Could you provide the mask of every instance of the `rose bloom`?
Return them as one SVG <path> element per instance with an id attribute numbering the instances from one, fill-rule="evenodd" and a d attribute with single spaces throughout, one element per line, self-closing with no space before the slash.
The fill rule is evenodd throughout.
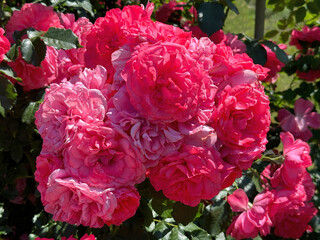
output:
<path id="1" fill-rule="evenodd" d="M 38 31 L 47 31 L 50 27 L 63 28 L 60 22 L 58 15 L 54 12 L 52 7 L 48 7 L 38 3 L 27 3 L 29 4 L 24 4 L 20 11 L 14 11 L 6 26 L 6 36 L 12 44 L 14 41 L 12 36 L 15 31 L 19 31 L 30 28 L 33 28 Z M 20 51 L 18 58 L 13 62 L 8 63 L 22 80 L 22 82 L 16 82 L 21 85 L 22 85 L 25 91 L 41 88 L 47 86 L 55 80 L 56 80 L 58 74 L 57 59 L 58 51 L 52 47 L 47 47 L 47 50 L 45 58 L 39 67 L 34 66 L 25 62 L 22 57 Z"/>
<path id="2" fill-rule="evenodd" d="M 267 61 L 264 66 L 266 68 L 270 69 L 269 73 L 268 71 L 268 76 L 262 81 L 266 82 L 275 83 L 279 77 L 278 72 L 280 72 L 283 66 L 284 68 L 285 64 L 280 61 L 277 57 L 275 52 L 274 52 L 268 47 L 264 45 L 262 45 L 265 49 L 267 53 Z M 287 48 L 288 47 L 284 44 L 278 44 L 279 48 L 283 50 Z"/>
<path id="3" fill-rule="evenodd" d="M 283 147 L 284 163 L 280 166 L 269 166 L 263 171 L 262 175 L 267 176 L 271 181 L 272 187 L 282 187 L 290 189 L 295 189 L 298 183 L 304 178 L 306 174 L 310 174 L 306 170 L 306 168 L 312 165 L 310 154 L 310 149 L 309 145 L 305 142 L 304 142 L 299 139 L 295 141 L 294 137 L 288 132 L 284 133 L 281 133 L 280 136 L 283 143 Z"/>
<path id="4" fill-rule="evenodd" d="M 114 193 L 117 200 L 117 206 L 113 213 L 112 218 L 111 220 L 107 221 L 106 222 L 107 225 L 115 225 L 119 226 L 121 223 L 135 215 L 136 211 L 138 208 L 140 204 L 140 196 L 137 190 L 133 187 L 122 187 L 124 188 L 119 188 L 114 190 Z"/>
<path id="5" fill-rule="evenodd" d="M 41 199 L 45 199 L 45 193 L 47 189 L 48 178 L 54 170 L 63 168 L 64 167 L 62 159 L 62 157 L 54 155 L 50 153 L 45 152 L 44 148 L 38 157 L 37 156 L 36 163 L 36 170 L 34 174 L 35 175 L 35 179 L 39 184 L 37 188 L 41 195 Z"/>
<path id="6" fill-rule="evenodd" d="M 143 157 L 126 134 L 119 133 L 112 127 L 102 122 L 89 123 L 89 124 L 80 121 L 71 128 L 76 129 L 74 136 L 65 146 L 63 152 L 65 166 L 66 170 L 72 177 L 76 177 L 81 181 L 85 182 L 93 186 L 101 188 L 125 186 L 131 186 L 144 180 L 145 173 L 145 169 L 142 163 L 142 159 Z"/>
<path id="7" fill-rule="evenodd" d="M 67 50 L 59 50 L 57 58 L 58 58 L 58 74 L 57 78 L 54 82 L 60 82 L 64 78 L 68 78 L 77 74 L 84 68 L 85 62 L 84 55 L 86 51 L 87 37 L 91 29 L 92 25 L 88 19 L 83 17 L 75 21 L 75 16 L 72 14 L 64 14 L 60 14 L 61 21 L 65 29 L 70 29 L 77 36 L 79 40 L 79 44 L 83 46 L 82 48 L 73 49 Z"/>
<path id="8" fill-rule="evenodd" d="M 10 50 L 10 43 L 8 39 L 4 36 L 3 37 L 4 31 L 1 27 L 0 29 L 0 62 L 4 59 L 4 55 Z"/>
<path id="9" fill-rule="evenodd" d="M 209 73 L 211 77 L 215 84 L 219 84 L 223 83 L 227 80 L 234 75 L 239 73 L 245 71 L 249 70 L 254 73 L 259 80 L 265 79 L 269 70 L 257 64 L 254 64 L 252 59 L 245 53 L 241 54 L 234 54 L 231 47 L 225 45 L 225 43 L 221 43 L 216 45 L 216 49 L 212 59 L 213 63 L 213 67 L 209 69 Z"/>
<path id="10" fill-rule="evenodd" d="M 44 100 L 35 115 L 35 122 L 39 132 L 43 140 L 43 147 L 49 152 L 60 155 L 64 145 L 72 138 L 76 130 L 71 128 L 79 121 L 88 124 L 104 120 L 107 109 L 106 99 L 98 89 L 88 89 L 80 82 L 73 84 L 69 82 L 64 82 L 60 84 L 52 84 L 50 88 L 46 90 L 46 94 Z"/>
<path id="11" fill-rule="evenodd" d="M 191 206 L 197 206 L 202 199 L 210 199 L 217 195 L 222 188 L 222 182 L 220 172 L 223 168 L 219 154 L 219 153 L 214 150 L 210 151 L 204 148 L 187 145 L 183 145 L 180 150 L 169 155 L 161 159 L 158 165 L 150 169 L 149 175 L 150 181 L 156 191 L 162 190 L 165 196 L 174 201 L 180 201 L 185 204 Z"/>
<path id="12" fill-rule="evenodd" d="M 56 169 L 50 176 L 48 181 L 47 188 L 44 199 L 42 199 L 45 211 L 52 214 L 55 221 L 63 221 L 72 224 L 88 226 L 95 228 L 102 228 L 106 222 L 111 220 L 113 213 L 117 206 L 117 200 L 113 192 L 114 189 L 102 189 L 90 186 L 84 182 L 80 182 L 75 178 L 70 177 L 64 169 Z"/>
<path id="13" fill-rule="evenodd" d="M 200 65 L 191 57 L 186 48 L 180 45 L 172 43 L 157 43 L 153 45 L 143 45 L 134 52 L 131 58 L 127 63 L 121 75 L 125 79 L 127 89 L 131 102 L 134 107 L 142 116 L 151 121 L 157 121 L 170 122 L 177 121 L 184 122 L 192 118 L 200 115 L 205 111 L 213 111 L 213 99 L 216 89 L 211 83 L 209 78 L 205 73 Z"/>
<path id="14" fill-rule="evenodd" d="M 6 35 L 10 42 L 14 42 L 12 35 L 16 31 L 20 31 L 29 28 L 33 28 L 38 31 L 47 31 L 50 27 L 63 28 L 60 22 L 58 15 L 54 12 L 52 7 L 48 7 L 39 3 L 28 3 L 23 5 L 20 11 L 14 11 L 11 17 L 6 25 Z"/>
<path id="15" fill-rule="evenodd" d="M 320 129 L 320 115 L 316 112 L 312 112 L 314 106 L 311 101 L 300 98 L 295 102 L 294 106 L 294 110 L 295 114 L 290 113 L 287 109 L 280 109 L 278 112 L 278 120 L 283 131 L 287 131 L 294 135 L 297 138 L 299 138 L 304 141 L 308 141 L 312 137 L 312 133 L 308 127 L 311 127 L 315 129 Z"/>
<path id="16" fill-rule="evenodd" d="M 299 71 L 299 69 L 296 73 L 299 78 L 309 82 L 314 82 L 315 80 L 320 78 L 320 70 L 309 69 L 307 72 Z"/>
<path id="17" fill-rule="evenodd" d="M 29 91 L 35 89 L 37 89 L 48 86 L 51 83 L 56 80 L 58 74 L 57 61 L 58 51 L 54 48 L 48 46 L 46 52 L 46 56 L 39 67 L 29 64 L 23 59 L 20 50 L 18 58 L 14 61 L 8 63 L 9 66 L 16 72 L 17 76 L 21 78 L 23 82 L 17 82 L 20 85 L 22 85 L 25 91 Z M 12 80 L 12 82 L 16 82 L 15 80 Z"/>
<path id="18" fill-rule="evenodd" d="M 107 114 L 114 127 L 127 133 L 132 139 L 134 144 L 144 156 L 143 163 L 146 168 L 156 166 L 160 158 L 178 149 L 184 136 L 178 128 L 177 124 L 166 124 L 162 123 L 154 124 L 142 117 L 132 106 L 127 92 L 125 86 L 122 86 L 108 102 L 109 106 Z"/>
<path id="19" fill-rule="evenodd" d="M 280 237 L 297 239 L 301 237 L 306 230 L 312 231 L 312 228 L 308 224 L 311 220 L 317 213 L 317 209 L 313 205 L 313 203 L 307 203 L 303 192 L 290 190 L 273 190 L 274 196 L 275 196 L 274 200 L 270 205 L 270 217 L 272 221 L 275 228 L 274 234 Z"/>
<path id="20" fill-rule="evenodd" d="M 307 26 L 304 26 L 301 31 L 294 29 L 291 33 L 290 45 L 295 45 L 297 48 L 302 50 L 305 46 L 310 47 L 311 47 L 312 43 L 316 41 L 320 42 L 320 28 L 316 26 L 311 27 L 311 28 Z M 300 43 L 303 42 L 303 44 Z"/>
<path id="21" fill-rule="evenodd" d="M 106 17 L 101 17 L 97 19 L 87 37 L 87 50 L 85 54 L 85 60 L 86 66 L 93 68 L 97 65 L 101 65 L 107 69 L 110 81 L 112 81 L 112 77 L 115 71 L 111 63 L 111 54 L 129 41 L 136 42 L 127 38 L 134 38 L 131 33 L 135 32 L 136 38 L 141 38 L 136 41 L 142 42 L 147 40 L 142 35 L 148 37 L 149 34 L 144 34 L 144 30 L 149 32 L 149 26 L 155 26 L 149 15 L 148 8 L 145 10 L 138 6 L 127 6 L 122 9 L 124 10 L 116 9 L 112 9 L 106 13 Z M 142 28 L 138 28 L 141 23 L 144 27 Z M 131 43 L 134 45 L 138 43 Z"/>
<path id="22" fill-rule="evenodd" d="M 227 234 L 237 239 L 252 238 L 258 236 L 258 232 L 261 236 L 265 236 L 269 234 L 271 229 L 272 223 L 268 214 L 268 209 L 270 204 L 273 200 L 273 194 L 270 192 L 263 192 L 258 194 L 254 199 L 253 204 L 249 207 L 249 201 L 247 196 L 245 192 L 241 189 L 237 189 L 232 194 L 228 196 L 227 200 L 230 205 L 233 212 L 242 212 L 241 214 L 233 218 L 231 224 L 227 230 Z"/>
<path id="23" fill-rule="evenodd" d="M 240 40 L 239 40 L 237 35 L 233 35 L 232 33 L 227 33 L 225 36 L 224 42 L 226 46 L 229 46 L 232 50 L 234 54 L 241 54 L 246 52 L 246 47 L 245 43 L 244 43 Z"/>
<path id="24" fill-rule="evenodd" d="M 258 83 L 249 85 L 247 84 L 238 85 L 232 88 L 229 85 L 225 87 L 223 91 L 216 96 L 217 101 L 216 104 L 217 109 L 214 112 L 212 118 L 212 127 L 216 130 L 219 141 L 217 145 L 224 160 L 242 169 L 246 169 L 250 167 L 253 160 L 259 157 L 261 153 L 265 150 L 265 146 L 267 142 L 266 136 L 269 129 L 270 121 L 269 101 L 263 90 L 263 87 Z"/>

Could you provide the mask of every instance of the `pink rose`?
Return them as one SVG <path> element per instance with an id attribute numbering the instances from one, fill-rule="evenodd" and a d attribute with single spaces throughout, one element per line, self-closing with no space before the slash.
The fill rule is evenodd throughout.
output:
<path id="1" fill-rule="evenodd" d="M 228 196 L 227 200 L 231 207 L 233 212 L 242 212 L 241 214 L 233 218 L 231 224 L 227 230 L 227 234 L 237 239 L 252 238 L 258 236 L 258 232 L 261 236 L 265 236 L 269 234 L 271 229 L 272 223 L 268 214 L 268 208 L 273 199 L 273 194 L 270 192 L 264 192 L 260 193 L 255 197 L 252 205 L 249 205 L 249 201 L 247 196 L 245 192 L 241 189 L 237 189 L 229 196 Z"/>
<path id="2" fill-rule="evenodd" d="M 299 78 L 309 82 L 314 82 L 315 80 L 320 78 L 320 70 L 309 69 L 307 72 L 299 71 L 299 69 L 296 73 Z"/>
<path id="3" fill-rule="evenodd" d="M 291 189 L 295 189 L 297 185 L 307 173 L 306 170 L 307 167 L 311 166 L 312 163 L 310 155 L 310 148 L 308 144 L 299 139 L 294 141 L 294 137 L 288 132 L 284 133 L 281 133 L 280 136 L 283 143 L 283 147 L 284 163 L 279 167 L 269 166 L 264 170 L 262 174 L 268 177 L 271 181 L 272 187 L 283 187 Z"/>
<path id="4" fill-rule="evenodd" d="M 29 91 L 33 89 L 38 89 L 47 86 L 51 83 L 56 80 L 58 74 L 57 59 L 58 52 L 55 48 L 51 47 L 47 47 L 46 56 L 39 67 L 27 63 L 22 57 L 21 52 L 19 52 L 18 58 L 14 61 L 8 63 L 16 73 L 18 77 L 22 78 L 22 82 L 16 82 L 21 85 L 22 85 L 25 91 Z"/>
<path id="5" fill-rule="evenodd" d="M 85 182 L 92 186 L 103 188 L 126 186 L 131 186 L 144 180 L 145 173 L 145 169 L 142 163 L 142 157 L 133 144 L 127 135 L 120 134 L 107 124 L 102 122 L 90 123 L 80 121 L 72 127 L 75 129 L 74 136 L 69 143 L 65 145 L 63 152 L 65 166 L 66 170 L 72 177 L 76 177 L 81 181 Z"/>
<path id="6" fill-rule="evenodd" d="M 60 153 L 66 143 L 70 141 L 76 131 L 77 124 L 79 121 L 88 124 L 104 120 L 107 109 L 106 99 L 98 89 L 88 89 L 80 82 L 73 84 L 69 82 L 64 82 L 60 84 L 52 84 L 50 88 L 46 90 L 46 94 L 44 100 L 35 115 L 36 119 L 35 122 L 39 132 L 43 140 L 43 147 L 49 152 L 56 153 Z"/>
<path id="7" fill-rule="evenodd" d="M 210 151 L 201 147 L 196 147 L 189 145 L 183 145 L 180 150 L 169 155 L 161 159 L 158 165 L 150 169 L 149 176 L 151 183 L 157 191 L 162 190 L 165 196 L 172 200 L 179 201 L 187 205 L 194 206 L 198 205 L 202 199 L 210 199 L 217 195 L 221 189 L 222 182 L 221 181 L 220 172 L 223 167 L 221 163 L 221 160 L 218 152 L 214 151 Z"/>
<path id="8" fill-rule="evenodd" d="M 311 28 L 307 26 L 304 26 L 301 31 L 294 29 L 291 34 L 290 45 L 295 45 L 297 48 L 302 50 L 304 46 L 310 47 L 312 43 L 316 41 L 320 41 L 320 28 L 316 26 L 311 27 Z M 303 42 L 303 45 L 301 45 L 301 42 Z"/>
<path id="9" fill-rule="evenodd" d="M 252 59 L 245 53 L 241 54 L 234 54 L 231 48 L 223 43 L 216 45 L 215 53 L 212 59 L 213 63 L 213 68 L 209 69 L 209 73 L 214 83 L 219 84 L 224 82 L 234 75 L 240 73 L 238 72 L 243 72 L 249 70 L 255 74 L 257 79 L 261 80 L 265 79 L 269 70 L 257 64 L 254 64 Z"/>
<path id="10" fill-rule="evenodd" d="M 75 18 L 73 14 L 61 14 L 59 18 L 62 18 L 62 23 L 66 29 L 70 29 L 78 36 L 79 42 L 83 47 L 81 48 L 66 50 L 60 50 L 57 57 L 59 74 L 57 78 L 56 82 L 60 82 L 64 78 L 68 78 L 77 74 L 83 69 L 85 65 L 85 61 L 84 56 L 86 51 L 87 37 L 91 29 L 92 25 L 88 19 L 83 17 L 75 21 Z"/>
<path id="11" fill-rule="evenodd" d="M 202 31 L 199 26 L 185 26 L 185 28 L 192 32 L 193 37 L 200 39 L 203 37 L 209 37 L 211 41 L 215 43 L 215 44 L 219 44 L 220 43 L 226 39 L 226 37 L 222 29 L 219 30 L 214 33 L 210 36 Z"/>
<path id="12" fill-rule="evenodd" d="M 250 167 L 253 160 L 259 157 L 261 153 L 265 150 L 265 146 L 267 142 L 266 135 L 269 129 L 270 121 L 269 101 L 263 90 L 262 86 L 257 83 L 249 85 L 248 84 L 238 85 L 232 88 L 230 86 L 226 86 L 223 91 L 216 96 L 217 101 L 216 104 L 217 109 L 214 112 L 212 118 L 212 127 L 216 130 L 218 138 L 221 143 L 221 146 L 219 150 L 224 160 L 242 169 L 246 169 Z"/>
<path id="13" fill-rule="evenodd" d="M 308 127 L 311 127 L 316 129 L 320 128 L 320 114 L 312 111 L 314 107 L 313 103 L 311 101 L 300 98 L 300 99 L 296 100 L 294 107 L 295 115 L 294 115 L 285 109 L 280 109 L 278 112 L 278 120 L 283 131 L 288 131 L 296 137 L 301 139 L 304 141 L 308 141 L 312 137 L 312 133 Z"/>
<path id="14" fill-rule="evenodd" d="M 111 220 L 106 222 L 107 225 L 115 225 L 119 226 L 121 223 L 130 218 L 134 215 L 140 204 L 140 196 L 137 190 L 133 187 L 129 187 L 125 188 L 120 188 L 115 190 L 114 193 L 117 200 L 117 206 L 113 213 L 112 218 Z"/>
<path id="15" fill-rule="evenodd" d="M 109 100 L 109 110 L 107 114 L 110 119 L 113 123 L 113 126 L 127 133 L 132 139 L 134 144 L 144 156 L 143 163 L 146 168 L 156 166 L 160 158 L 178 149 L 184 136 L 179 130 L 177 124 L 162 124 L 164 123 L 154 124 L 142 117 L 133 107 L 130 102 L 130 100 L 124 86 L 119 89 L 119 91 Z"/>
<path id="16" fill-rule="evenodd" d="M 87 37 L 87 50 L 85 54 L 85 58 L 86 66 L 93 68 L 97 65 L 101 65 L 107 69 L 110 81 L 112 81 L 112 77 L 115 71 L 111 63 L 111 56 L 113 52 L 119 49 L 122 45 L 130 43 L 134 46 L 139 43 L 146 41 L 149 37 L 153 38 L 149 33 L 154 28 L 154 24 L 149 15 L 148 11 L 138 6 L 127 6 L 122 9 L 124 10 L 116 9 L 112 9 L 106 13 L 106 17 L 101 17 L 97 19 Z"/>
<path id="17" fill-rule="evenodd" d="M 96 239 L 94 235 L 92 234 L 90 235 L 86 234 L 82 236 L 79 240 L 94 240 Z M 68 238 L 66 237 L 61 237 L 61 240 L 78 240 L 74 237 L 73 236 L 74 235 L 69 236 Z M 49 238 L 51 239 L 46 238 L 42 238 L 38 237 L 34 240 L 54 240 L 54 238 Z"/>
<path id="18" fill-rule="evenodd" d="M 265 82 L 275 83 L 279 76 L 278 74 L 281 70 L 285 65 L 285 64 L 280 61 L 277 57 L 275 52 L 274 52 L 268 47 L 264 45 L 262 45 L 265 49 L 267 53 L 267 61 L 264 65 L 264 67 L 270 69 L 269 73 L 268 71 L 268 75 L 265 79 L 261 80 Z M 283 50 L 287 48 L 288 47 L 284 44 L 278 44 L 279 48 Z"/>
<path id="19" fill-rule="evenodd" d="M 34 174 L 35 175 L 35 179 L 39 184 L 37 188 L 41 195 L 41 199 L 45 199 L 45 193 L 47 189 L 47 185 L 49 177 L 54 170 L 64 168 L 63 162 L 61 157 L 56 156 L 50 153 L 45 153 L 47 152 L 42 151 L 36 160 L 36 170 Z"/>
<path id="20" fill-rule="evenodd" d="M 80 182 L 75 178 L 70 177 L 65 170 L 59 169 L 56 170 L 50 175 L 46 190 L 45 197 L 42 201 L 45 207 L 45 211 L 52 214 L 55 221 L 64 221 L 70 224 L 89 226 L 95 228 L 101 228 L 107 221 L 111 220 L 114 211 L 117 206 L 117 201 L 112 189 L 102 189 L 90 186 L 84 182 Z"/>
<path id="21" fill-rule="evenodd" d="M 214 104 L 213 99 L 216 89 L 211 83 L 210 80 L 201 67 L 190 55 L 184 46 L 172 43 L 157 43 L 153 45 L 143 45 L 134 52 L 131 58 L 127 63 L 121 76 L 125 79 L 130 100 L 135 109 L 145 118 L 152 121 L 160 121 L 169 122 L 178 121 L 183 122 L 203 114 L 210 114 L 213 109 Z"/>
<path id="22" fill-rule="evenodd" d="M 4 35 L 3 37 L 4 31 L 1 27 L 0 29 L 0 62 L 4 59 L 4 55 L 10 50 L 10 46 L 11 46 L 9 41 Z"/>
<path id="23" fill-rule="evenodd" d="M 20 11 L 14 11 L 6 26 L 6 35 L 10 42 L 14 42 L 12 35 L 16 31 L 20 31 L 29 28 L 33 28 L 38 31 L 47 31 L 51 27 L 62 28 L 64 27 L 60 24 L 60 20 L 57 14 L 54 12 L 52 7 L 48 7 L 39 3 L 28 3 L 24 4 Z"/>
<path id="24" fill-rule="evenodd" d="M 233 35 L 232 33 L 228 33 L 225 35 L 226 37 L 224 41 L 225 45 L 230 47 L 232 50 L 234 54 L 241 54 L 246 52 L 246 47 L 245 43 L 244 43 L 240 40 L 239 40 L 237 35 Z"/>
<path id="25" fill-rule="evenodd" d="M 301 237 L 303 233 L 307 230 L 313 230 L 308 224 L 316 213 L 317 213 L 317 209 L 313 205 L 313 203 L 309 203 L 305 202 L 305 195 L 295 191 L 280 190 L 278 191 L 273 191 L 275 197 L 273 201 L 270 206 L 270 216 L 272 221 L 275 228 L 275 235 L 285 238 L 290 238 L 297 239 Z"/>

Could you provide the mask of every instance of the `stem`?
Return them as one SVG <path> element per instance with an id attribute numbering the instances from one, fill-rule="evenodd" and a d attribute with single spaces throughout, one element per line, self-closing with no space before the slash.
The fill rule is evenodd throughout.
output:
<path id="1" fill-rule="evenodd" d="M 162 221 L 157 219 L 153 219 L 153 221 L 158 222 L 163 222 L 170 226 L 175 227 L 179 228 L 177 227 L 179 226 L 171 223 L 165 222 L 167 221 Z"/>
<path id="2" fill-rule="evenodd" d="M 234 184 L 237 190 L 238 189 L 240 188 L 238 186 L 235 180 Z"/>

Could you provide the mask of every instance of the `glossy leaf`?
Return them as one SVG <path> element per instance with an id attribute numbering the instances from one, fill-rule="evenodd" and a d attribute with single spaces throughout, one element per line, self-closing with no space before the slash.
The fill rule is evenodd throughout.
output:
<path id="1" fill-rule="evenodd" d="M 51 46 L 57 49 L 62 49 L 66 50 L 74 48 L 81 47 L 79 43 L 78 38 L 70 29 L 63 29 L 55 28 L 51 27 L 42 37 L 43 40 L 46 45 Z"/>
<path id="2" fill-rule="evenodd" d="M 197 10 L 198 16 L 198 23 L 201 30 L 210 36 L 214 33 L 221 29 L 223 27 L 224 23 L 225 16 L 223 7 L 224 6 L 219 3 L 215 2 L 202 2 Z"/>
<path id="3" fill-rule="evenodd" d="M 43 41 L 42 42 L 40 38 L 37 38 L 33 40 L 29 39 L 24 39 L 21 44 L 21 51 L 22 57 L 26 62 L 35 66 L 40 66 L 46 55 L 46 46 Z"/>
<path id="4" fill-rule="evenodd" d="M 4 118 L 6 110 L 11 110 L 16 101 L 17 95 L 16 89 L 15 88 L 11 82 L 9 80 L 2 76 L 0 76 L 0 113 Z"/>
<path id="5" fill-rule="evenodd" d="M 282 63 L 287 64 L 289 60 L 287 54 L 281 49 L 280 49 L 278 45 L 270 41 L 264 41 L 261 43 L 265 45 L 272 50 L 275 54 L 276 52 L 276 56 Z"/>

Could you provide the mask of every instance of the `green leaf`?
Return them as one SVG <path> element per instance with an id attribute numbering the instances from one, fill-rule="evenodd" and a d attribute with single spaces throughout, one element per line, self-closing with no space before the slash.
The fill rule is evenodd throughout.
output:
<path id="1" fill-rule="evenodd" d="M 16 44 L 13 44 L 10 49 L 6 54 L 6 55 L 10 60 L 14 60 L 18 57 L 19 53 L 18 48 Z"/>
<path id="2" fill-rule="evenodd" d="M 306 11 L 305 7 L 300 7 L 295 11 L 295 15 L 296 23 L 299 23 L 303 21 L 306 15 Z"/>
<path id="3" fill-rule="evenodd" d="M 265 38 L 271 38 L 277 35 L 279 32 L 278 30 L 272 30 L 270 31 L 265 34 Z"/>
<path id="4" fill-rule="evenodd" d="M 49 46 L 55 47 L 57 49 L 62 49 L 66 50 L 74 48 L 81 47 L 79 43 L 78 38 L 70 29 L 63 29 L 55 28 L 51 27 L 42 37 L 43 40 L 46 45 Z"/>
<path id="5" fill-rule="evenodd" d="M 24 123 L 30 124 L 34 122 L 35 118 L 35 113 L 38 109 L 40 104 L 39 102 L 30 102 L 26 109 L 24 111 L 22 115 L 21 121 Z"/>
<path id="6" fill-rule="evenodd" d="M 150 226 L 150 225 L 153 221 L 153 217 L 152 210 L 150 208 L 146 199 L 141 198 L 141 199 L 140 203 L 139 208 L 144 217 L 144 224 L 146 227 Z"/>
<path id="7" fill-rule="evenodd" d="M 46 55 L 46 46 L 43 41 L 42 42 L 40 38 L 36 38 L 32 40 L 30 39 L 24 39 L 21 44 L 21 49 L 22 57 L 26 62 L 35 66 L 40 66 Z"/>
<path id="8" fill-rule="evenodd" d="M 270 41 L 269 41 L 266 40 L 261 43 L 263 44 L 270 48 L 270 50 L 272 50 L 275 54 L 276 52 L 276 58 L 277 56 L 278 60 L 285 64 L 287 64 L 289 60 L 287 54 L 281 49 L 280 49 L 278 45 Z"/>
<path id="9" fill-rule="evenodd" d="M 157 223 L 153 232 L 154 236 L 158 239 L 162 238 L 163 237 L 169 232 L 170 232 L 170 228 L 168 226 L 165 222 L 161 221 L 162 222 Z"/>
<path id="10" fill-rule="evenodd" d="M 35 38 L 41 37 L 41 35 L 45 32 L 34 30 L 36 29 L 31 28 L 29 29 L 27 29 L 27 34 L 30 39 Z"/>
<path id="11" fill-rule="evenodd" d="M 196 215 L 198 211 L 198 206 L 194 207 L 188 206 L 180 202 L 176 202 L 173 206 L 172 216 L 178 224 L 179 223 L 183 223 L 181 224 L 186 225 L 191 222 L 192 222 Z"/>
<path id="12" fill-rule="evenodd" d="M 308 9 L 310 13 L 317 14 L 319 14 L 319 8 L 317 4 L 313 2 L 308 2 L 307 5 L 307 9 Z"/>
<path id="13" fill-rule="evenodd" d="M 280 39 L 283 43 L 287 42 L 287 41 L 289 38 L 290 33 L 286 31 L 284 31 L 280 33 Z"/>
<path id="14" fill-rule="evenodd" d="M 237 14 L 239 14 L 239 10 L 237 8 L 233 3 L 231 0 L 223 0 L 223 3 L 226 3 L 224 4 L 234 12 Z"/>
<path id="15" fill-rule="evenodd" d="M 206 33 L 209 37 L 214 33 L 221 29 L 223 27 L 224 23 L 225 16 L 223 6 L 222 4 L 215 2 L 202 2 L 197 10 L 198 16 L 198 23 L 201 30 Z"/>
<path id="16" fill-rule="evenodd" d="M 222 201 L 220 205 L 212 206 L 210 206 L 208 210 L 209 214 L 205 215 L 205 227 L 211 235 L 215 236 L 219 234 L 223 229 L 224 225 L 225 227 L 226 222 L 229 218 L 229 214 L 230 208 L 226 203 L 225 199 L 224 201 Z"/>
<path id="17" fill-rule="evenodd" d="M 68 0 L 65 2 L 66 6 L 73 7 L 81 8 L 85 10 L 91 14 L 91 16 L 94 16 L 94 14 L 92 10 L 92 6 L 89 0 Z"/>
<path id="18" fill-rule="evenodd" d="M 13 70 L 6 62 L 2 61 L 0 64 L 0 72 L 20 82 L 22 81 L 21 78 L 17 77 L 15 72 Z"/>
<path id="19" fill-rule="evenodd" d="M 264 47 L 260 44 L 254 41 L 247 41 L 245 42 L 247 47 L 246 53 L 254 60 L 252 61 L 256 64 L 259 64 L 263 66 L 266 63 L 267 59 L 267 53 Z"/>
<path id="20" fill-rule="evenodd" d="M 261 181 L 260 177 L 255 174 L 253 174 L 252 179 L 253 182 L 255 186 L 257 191 L 259 192 L 263 191 L 263 189 L 261 185 L 261 184 L 260 180 Z"/>
<path id="21" fill-rule="evenodd" d="M 17 96 L 17 92 L 15 88 L 11 82 L 9 80 L 2 76 L 0 76 L 0 113 L 4 118 L 5 114 L 5 111 L 10 110 L 11 110 L 16 101 Z"/>
<path id="22" fill-rule="evenodd" d="M 188 238 L 177 228 L 173 228 L 171 232 L 170 237 L 169 239 L 172 240 L 188 240 Z"/>

